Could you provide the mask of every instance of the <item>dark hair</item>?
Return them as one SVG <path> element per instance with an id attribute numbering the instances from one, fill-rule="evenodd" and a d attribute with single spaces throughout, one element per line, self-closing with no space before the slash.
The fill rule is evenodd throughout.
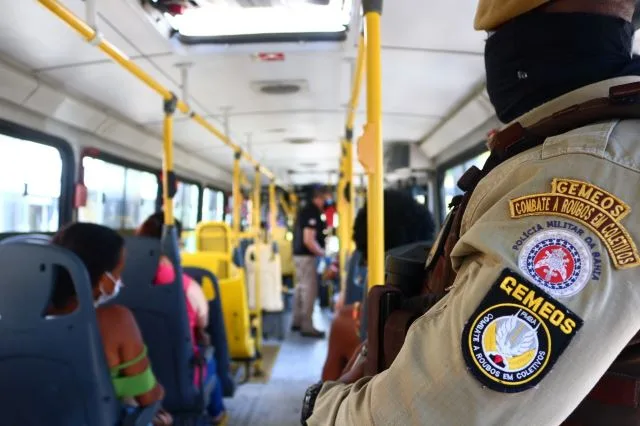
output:
<path id="1" fill-rule="evenodd" d="M 328 187 L 324 185 L 317 184 L 312 186 L 311 196 L 311 200 L 321 196 L 324 196 L 331 193 Z"/>
<path id="2" fill-rule="evenodd" d="M 429 241 L 433 239 L 435 230 L 435 225 L 433 217 L 427 208 L 419 203 L 407 192 L 387 188 L 384 192 L 384 230 L 385 252 L 396 247 L 420 241 Z M 364 261 L 367 257 L 367 203 L 358 212 L 354 222 L 353 237 L 356 247 L 362 254 Z"/>
<path id="3" fill-rule="evenodd" d="M 161 239 L 165 219 L 164 212 L 156 212 L 147 218 L 139 228 L 136 233 L 136 235 L 141 236 L 159 239 Z M 177 219 L 175 219 L 175 225 L 178 237 L 179 239 L 182 232 L 182 223 Z"/>
<path id="4" fill-rule="evenodd" d="M 124 239 L 113 229 L 98 224 L 78 222 L 67 225 L 59 230 L 52 238 L 52 243 L 68 249 L 77 255 L 83 262 L 88 272 L 93 289 L 97 286 L 102 275 L 116 268 L 121 258 L 121 252 L 124 246 Z M 65 269 L 59 268 L 58 274 L 52 297 L 52 303 L 57 308 L 63 308 L 76 293 L 71 277 Z"/>

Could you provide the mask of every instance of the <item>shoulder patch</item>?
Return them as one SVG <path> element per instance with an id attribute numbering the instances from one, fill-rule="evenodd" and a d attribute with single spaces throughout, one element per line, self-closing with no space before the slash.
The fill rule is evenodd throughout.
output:
<path id="1" fill-rule="evenodd" d="M 592 257 L 590 249 L 581 238 L 571 232 L 555 229 L 547 229 L 539 232 L 529 239 L 524 245 L 519 255 L 518 266 L 523 273 L 539 287 L 555 297 L 570 297 L 580 292 L 585 287 L 592 277 Z"/>
<path id="2" fill-rule="evenodd" d="M 621 269 L 640 266 L 640 255 L 630 234 L 620 222 L 625 217 L 631 212 L 631 207 L 614 195 L 592 184 L 583 181 L 560 178 L 554 178 L 551 184 L 551 192 L 529 195 L 510 200 L 510 216 L 515 219 L 532 216 L 559 216 L 572 219 L 586 226 L 599 236 L 606 247 L 616 268 Z"/>
<path id="3" fill-rule="evenodd" d="M 506 393 L 515 393 L 524 391 L 537 385 L 551 369 L 583 324 L 582 319 L 546 293 L 511 270 L 505 269 L 466 324 L 462 334 L 462 346 L 463 356 L 470 372 L 485 386 L 495 391 Z"/>

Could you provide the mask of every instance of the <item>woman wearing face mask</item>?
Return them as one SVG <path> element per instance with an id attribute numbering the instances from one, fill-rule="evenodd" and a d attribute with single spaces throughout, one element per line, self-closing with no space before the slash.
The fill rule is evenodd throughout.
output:
<path id="1" fill-rule="evenodd" d="M 123 238 L 111 229 L 100 225 L 88 223 L 73 223 L 59 230 L 51 242 L 74 252 L 84 264 L 88 272 L 92 287 L 97 320 L 107 361 L 117 397 L 126 405 L 146 406 L 164 398 L 164 389 L 154 376 L 140 331 L 132 313 L 128 308 L 120 305 L 102 306 L 115 297 L 122 286 L 121 275 L 124 268 L 126 255 Z M 71 277 L 65 270 L 61 269 L 56 279 L 49 315 L 62 315 L 71 313 L 77 308 L 78 302 Z M 160 411 L 154 421 L 154 425 L 172 425 L 172 419 L 168 413 Z"/>

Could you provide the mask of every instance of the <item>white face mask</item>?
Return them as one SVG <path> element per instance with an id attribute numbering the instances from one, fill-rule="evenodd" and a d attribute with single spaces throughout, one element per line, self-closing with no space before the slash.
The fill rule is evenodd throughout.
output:
<path id="1" fill-rule="evenodd" d="M 109 294 L 105 292 L 101 285 L 100 288 L 100 294 L 98 298 L 94 303 L 94 306 L 97 307 L 108 302 L 116 297 L 119 293 L 123 284 L 121 279 L 116 280 L 110 272 L 106 272 L 107 277 L 112 280 L 114 284 L 114 288 L 113 293 Z"/>

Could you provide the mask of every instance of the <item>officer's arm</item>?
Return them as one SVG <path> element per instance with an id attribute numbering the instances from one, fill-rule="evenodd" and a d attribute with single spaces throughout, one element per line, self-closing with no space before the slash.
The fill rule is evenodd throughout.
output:
<path id="1" fill-rule="evenodd" d="M 414 323 L 396 360 L 388 370 L 372 378 L 364 378 L 352 385 L 326 382 L 317 397 L 308 425 L 400 424 L 450 425 L 455 424 L 560 424 L 585 397 L 640 327 L 638 269 L 615 265 L 602 241 L 607 238 L 598 222 L 600 233 L 591 231 L 581 220 L 609 220 L 572 202 L 570 214 L 581 215 L 581 219 L 571 220 L 556 214 L 554 202 L 577 201 L 575 196 L 556 196 L 549 205 L 546 199 L 526 201 L 510 213 L 510 200 L 535 193 L 550 193 L 551 177 L 535 173 L 540 167 L 528 171 L 522 166 L 519 172 L 528 177 L 525 185 L 498 188 L 473 207 L 471 225 L 454 250 L 454 265 L 459 266 L 456 281 L 448 296 Z M 600 183 L 637 181 L 637 176 L 609 166 Z M 637 218 L 625 217 L 631 238 L 639 238 Z M 533 275 L 554 290 L 547 293 L 532 283 Z M 633 188 L 619 195 L 634 203 Z M 550 169 L 561 170 L 564 159 L 560 158 Z M 623 240 L 610 240 L 621 250 Z M 613 224 L 608 230 L 610 239 L 614 228 Z M 526 277 L 521 267 L 532 275 Z"/>
<path id="2" fill-rule="evenodd" d="M 316 239 L 316 230 L 313 228 L 303 228 L 303 241 L 305 245 L 311 252 L 317 256 L 323 256 L 324 252 L 318 243 Z"/>

